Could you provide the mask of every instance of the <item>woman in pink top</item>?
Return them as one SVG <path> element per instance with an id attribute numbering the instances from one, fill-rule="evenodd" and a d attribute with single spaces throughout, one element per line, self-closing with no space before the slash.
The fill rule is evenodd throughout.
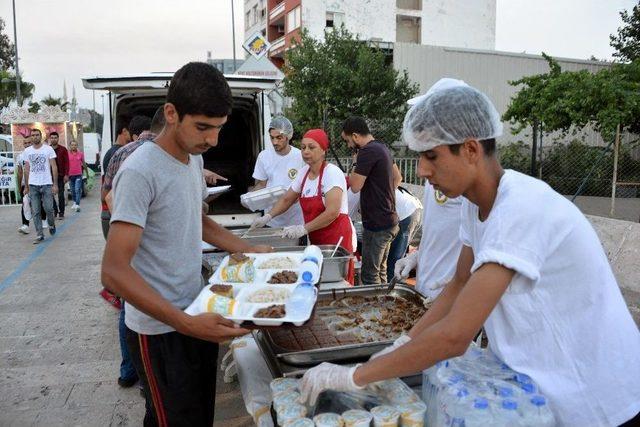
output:
<path id="1" fill-rule="evenodd" d="M 86 171 L 87 167 L 84 158 L 84 154 L 80 151 L 78 151 L 78 144 L 75 140 L 70 143 L 70 150 L 68 151 L 69 165 L 69 177 L 70 189 L 73 196 L 74 203 L 71 209 L 80 212 L 80 201 L 82 194 L 83 175 L 83 170 Z"/>

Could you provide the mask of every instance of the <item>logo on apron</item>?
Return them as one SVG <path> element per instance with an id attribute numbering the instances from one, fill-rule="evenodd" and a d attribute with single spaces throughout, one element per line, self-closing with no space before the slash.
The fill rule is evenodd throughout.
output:
<path id="1" fill-rule="evenodd" d="M 434 190 L 434 198 L 435 200 L 439 205 L 443 205 L 447 202 L 448 198 L 448 197 L 439 190 Z"/>
<path id="2" fill-rule="evenodd" d="M 289 179 L 292 180 L 296 177 L 298 170 L 294 168 L 290 169 L 289 168 L 288 175 Z"/>

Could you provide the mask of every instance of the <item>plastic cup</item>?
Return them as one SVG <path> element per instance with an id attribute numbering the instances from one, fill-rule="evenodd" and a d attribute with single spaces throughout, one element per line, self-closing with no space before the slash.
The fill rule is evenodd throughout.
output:
<path id="1" fill-rule="evenodd" d="M 381 405 L 371 409 L 371 413 L 373 416 L 374 427 L 397 427 L 400 416 L 400 412 L 392 406 L 386 405 Z"/>
<path id="2" fill-rule="evenodd" d="M 351 410 L 345 411 L 342 415 L 345 425 L 345 427 L 369 427 L 373 419 L 373 416 L 370 412 L 362 410 L 355 409 Z"/>
<path id="3" fill-rule="evenodd" d="M 339 415 L 335 413 L 321 413 L 323 414 L 316 415 L 313 419 L 316 427 L 343 427 L 344 423 L 343 418 Z"/>
<path id="4" fill-rule="evenodd" d="M 301 400 L 300 393 L 293 389 L 289 389 L 277 395 L 273 398 L 273 405 L 276 412 L 280 411 L 282 407 L 288 406 L 294 404 L 302 404 Z"/>
<path id="5" fill-rule="evenodd" d="M 270 388 L 273 396 L 274 397 L 283 392 L 289 390 L 298 390 L 298 380 L 291 378 L 277 378 L 272 380 L 270 384 Z"/>
<path id="6" fill-rule="evenodd" d="M 316 425 L 315 424 L 311 419 L 307 418 L 299 418 L 294 420 L 289 422 L 289 421 L 284 424 L 283 427 L 313 427 Z"/>
<path id="7" fill-rule="evenodd" d="M 400 420 L 400 425 L 403 427 L 424 427 L 424 420 L 427 407 L 423 402 L 414 402 L 401 405 L 397 407 L 398 411 L 401 413 Z"/>
<path id="8" fill-rule="evenodd" d="M 303 406 L 299 404 L 289 404 L 291 405 L 282 406 L 278 412 L 277 410 L 277 420 L 279 425 L 283 426 L 300 418 L 304 418 L 307 413 L 307 409 Z"/>

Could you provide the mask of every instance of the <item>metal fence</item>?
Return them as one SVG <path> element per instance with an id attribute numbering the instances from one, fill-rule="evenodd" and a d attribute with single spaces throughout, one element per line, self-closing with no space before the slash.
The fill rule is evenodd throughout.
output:
<path id="1" fill-rule="evenodd" d="M 20 199 L 16 185 L 16 181 L 14 160 L 18 153 L 3 151 L 0 154 L 0 206 L 6 206 L 19 204 Z"/>
<path id="2" fill-rule="evenodd" d="M 395 163 L 398 167 L 403 177 L 403 182 L 405 183 L 417 185 L 423 185 L 424 179 L 418 177 L 417 173 L 418 157 L 402 157 L 400 158 L 394 158 Z M 352 157 L 339 157 L 338 161 L 334 158 L 328 160 L 332 163 L 338 166 L 342 166 L 346 172 L 351 169 L 352 161 Z"/>

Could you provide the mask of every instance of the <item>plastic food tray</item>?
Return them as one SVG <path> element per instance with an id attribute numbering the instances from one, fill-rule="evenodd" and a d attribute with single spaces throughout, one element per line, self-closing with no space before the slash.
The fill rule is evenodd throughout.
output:
<path id="1" fill-rule="evenodd" d="M 279 186 L 266 188 L 246 193 L 240 196 L 241 204 L 252 211 L 263 210 L 268 208 L 274 204 L 286 191 L 285 187 Z"/>
<path id="2" fill-rule="evenodd" d="M 308 312 L 296 317 L 287 314 L 281 318 L 257 318 L 253 316 L 257 310 L 276 304 L 283 304 L 287 301 L 279 302 L 249 302 L 250 297 L 257 292 L 268 289 L 277 290 L 281 289 L 293 292 L 297 284 L 302 283 L 301 276 L 299 268 L 264 269 L 259 268 L 264 262 L 274 258 L 282 258 L 287 257 L 293 260 L 299 265 L 302 259 L 302 252 L 278 252 L 276 253 L 260 254 L 246 253 L 245 255 L 254 260 L 255 276 L 251 282 L 230 282 L 221 280 L 221 270 L 229 263 L 229 255 L 225 256 L 213 275 L 209 280 L 209 284 L 203 288 L 198 296 L 185 311 L 192 315 L 207 312 L 208 301 L 214 294 L 210 289 L 212 284 L 232 285 L 233 289 L 233 295 L 235 302 L 232 312 L 224 317 L 239 324 L 249 322 L 257 326 L 280 326 L 284 324 L 292 324 L 296 326 L 300 326 L 308 321 L 313 311 L 313 305 L 309 308 Z M 271 284 L 267 283 L 273 274 L 284 270 L 295 271 L 298 275 L 298 280 L 291 284 Z M 315 294 L 316 301 L 318 292 L 316 287 Z"/>

